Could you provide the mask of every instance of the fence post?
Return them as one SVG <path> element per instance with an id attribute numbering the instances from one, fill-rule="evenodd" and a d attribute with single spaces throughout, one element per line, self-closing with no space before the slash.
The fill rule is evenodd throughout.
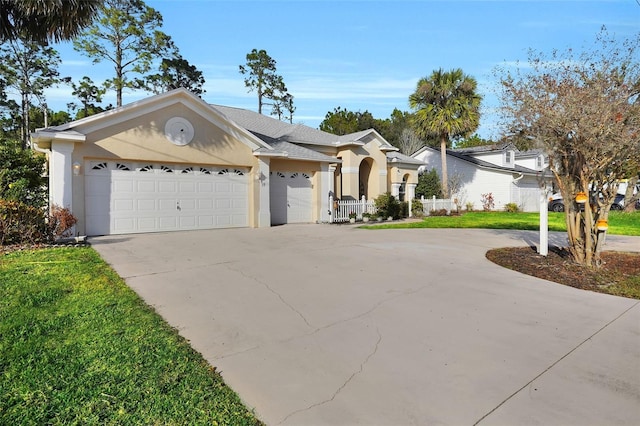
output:
<path id="1" fill-rule="evenodd" d="M 413 198 L 409 197 L 408 204 L 408 217 L 411 218 L 412 216 L 412 199 Z"/>
<path id="2" fill-rule="evenodd" d="M 433 204 L 431 209 L 429 210 L 434 211 L 436 210 L 436 196 L 434 195 L 433 194 L 432 199 Z"/>
<path id="3" fill-rule="evenodd" d="M 366 204 L 366 198 L 364 194 L 361 199 L 361 202 L 362 212 L 360 216 L 362 219 L 362 214 L 363 214 L 367 211 Z"/>
<path id="4" fill-rule="evenodd" d="M 329 217 L 329 221 L 330 223 L 334 223 L 335 210 L 334 207 L 334 200 L 332 195 L 330 195 L 329 198 L 329 210 L 330 208 Z"/>

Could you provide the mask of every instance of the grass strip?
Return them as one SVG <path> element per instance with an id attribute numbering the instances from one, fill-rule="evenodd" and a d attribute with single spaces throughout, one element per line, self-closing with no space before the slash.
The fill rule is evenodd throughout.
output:
<path id="1" fill-rule="evenodd" d="M 426 216 L 422 221 L 399 223 L 378 224 L 363 226 L 361 228 L 370 229 L 415 228 L 472 228 L 495 229 L 530 230 L 539 230 L 539 213 L 480 212 L 470 212 L 455 216 Z M 614 235 L 640 236 L 640 212 L 628 213 L 613 211 L 609 215 L 609 228 L 608 233 Z M 548 220 L 550 231 L 566 232 L 566 226 L 564 213 L 549 212 Z"/>
<path id="2" fill-rule="evenodd" d="M 0 258 L 0 424 L 127 424 L 252 425 L 261 424 L 211 366 L 151 308 L 145 304 L 91 248 L 53 248 L 10 253 Z"/>

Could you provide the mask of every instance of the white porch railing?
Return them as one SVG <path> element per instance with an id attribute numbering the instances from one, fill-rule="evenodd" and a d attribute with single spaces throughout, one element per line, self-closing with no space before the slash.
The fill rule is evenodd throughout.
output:
<path id="1" fill-rule="evenodd" d="M 423 214 L 426 216 L 430 215 L 430 211 L 436 211 L 444 209 L 449 213 L 453 210 L 457 210 L 457 207 L 452 199 L 438 199 L 434 196 L 430 199 L 426 199 L 422 196 L 420 200 L 422 204 L 423 208 Z"/>
<path id="2" fill-rule="evenodd" d="M 330 196 L 329 203 L 332 209 L 330 217 L 330 223 L 348 222 L 350 213 L 355 213 L 358 220 L 362 220 L 362 214 L 366 212 L 374 215 L 376 211 L 376 208 L 373 200 L 368 200 L 363 196 L 361 200 L 335 200 Z"/>

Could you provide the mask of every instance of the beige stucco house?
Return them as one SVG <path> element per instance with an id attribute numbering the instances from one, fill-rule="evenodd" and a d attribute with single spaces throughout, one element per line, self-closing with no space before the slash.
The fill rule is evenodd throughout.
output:
<path id="1" fill-rule="evenodd" d="M 290 124 L 247 110 L 211 105 L 184 89 L 179 89 L 59 126 L 42 129 L 32 133 L 33 146 L 49 155 L 50 204 L 68 207 L 78 219 L 77 235 L 102 235 L 232 227 L 267 227 L 275 224 L 328 222 L 331 214 L 330 198 L 373 198 L 388 191 L 399 197 L 413 197 L 421 162 L 401 154 L 373 129 L 340 137 L 299 124 Z"/>

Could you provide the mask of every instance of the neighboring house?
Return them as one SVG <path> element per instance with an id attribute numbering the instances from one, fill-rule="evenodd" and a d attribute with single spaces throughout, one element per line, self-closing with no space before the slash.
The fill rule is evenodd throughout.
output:
<path id="1" fill-rule="evenodd" d="M 33 146 L 49 155 L 50 202 L 70 209 L 77 218 L 76 233 L 80 235 L 100 235 L 233 227 L 260 227 L 288 223 L 328 222 L 331 214 L 330 196 L 341 198 L 373 198 L 387 191 L 413 198 L 420 162 L 400 153 L 373 130 L 338 136 L 297 124 L 293 125 L 246 110 L 210 105 L 183 88 L 172 91 L 63 125 L 38 130 L 32 134 Z"/>
<path id="2" fill-rule="evenodd" d="M 494 209 L 499 210 L 509 203 L 516 203 L 522 211 L 539 211 L 540 205 L 540 196 L 541 176 L 548 163 L 546 158 L 541 151 L 536 150 L 520 152 L 512 143 L 500 143 L 492 145 L 456 150 L 447 150 L 447 165 L 449 180 L 457 181 L 459 188 L 452 197 L 458 198 L 459 204 L 463 206 L 467 203 L 473 203 L 475 209 L 483 208 L 482 195 L 491 193 L 495 204 Z M 421 170 L 430 170 L 434 167 L 442 178 L 440 150 L 436 148 L 424 147 L 411 156 L 425 163 Z"/>

